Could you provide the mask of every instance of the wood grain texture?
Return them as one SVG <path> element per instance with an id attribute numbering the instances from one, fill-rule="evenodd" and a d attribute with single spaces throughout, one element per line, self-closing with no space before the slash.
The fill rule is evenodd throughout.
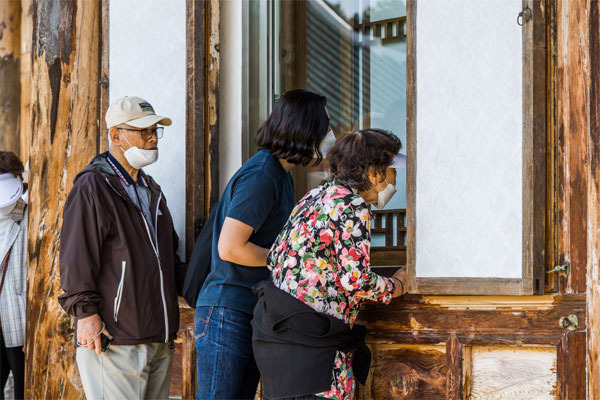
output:
<path id="1" fill-rule="evenodd" d="M 179 300 L 180 308 L 180 325 L 177 337 L 175 341 L 175 351 L 173 357 L 173 362 L 171 376 L 171 381 L 169 395 L 175 398 L 182 397 L 195 383 L 195 378 L 191 374 L 191 367 L 195 371 L 195 362 L 190 364 L 195 358 L 195 347 L 190 347 L 186 340 L 190 341 L 188 336 L 191 331 L 193 339 L 193 333 L 194 315 L 195 309 L 190 308 L 180 296 Z"/>
<path id="2" fill-rule="evenodd" d="M 453 333 L 463 345 L 505 344 L 510 345 L 545 344 L 556 346 L 564 334 L 564 330 L 558 326 L 559 319 L 565 315 L 576 314 L 579 319 L 579 329 L 586 329 L 586 304 L 584 295 L 550 296 L 552 300 L 541 305 L 528 306 L 522 302 L 511 305 L 508 297 L 503 300 L 496 298 L 489 304 L 477 304 L 471 301 L 477 297 L 469 298 L 461 305 L 459 300 L 453 298 L 446 304 L 435 304 L 429 297 L 416 295 L 406 295 L 392 301 L 391 305 L 368 304 L 364 305 L 359 316 L 359 322 L 368 326 L 367 338 L 370 343 L 399 343 L 430 344 L 445 343 Z"/>
<path id="3" fill-rule="evenodd" d="M 192 327 L 185 330 L 183 338 L 182 351 L 183 355 L 182 362 L 182 399 L 185 400 L 191 400 L 195 398 L 196 390 L 196 358 L 195 339 Z"/>
<path id="4" fill-rule="evenodd" d="M 600 3 L 596 1 L 588 1 L 589 7 L 589 15 L 590 89 L 590 137 L 588 142 L 591 147 L 589 170 L 589 184 L 588 204 L 591 204 L 589 218 L 587 276 L 586 280 L 588 312 L 587 362 L 588 370 L 588 398 L 593 399 L 600 398 L 600 256 L 598 250 L 600 246 L 600 178 L 599 174 L 600 162 Z"/>
<path id="5" fill-rule="evenodd" d="M 187 18 L 186 41 L 187 45 L 186 58 L 186 186 L 186 245 L 186 253 L 188 260 L 191 254 L 195 240 L 208 215 L 205 215 L 205 121 L 205 18 L 206 7 L 204 3 L 193 0 L 187 0 L 186 6 L 187 12 Z"/>
<path id="6" fill-rule="evenodd" d="M 600 398 L 600 378 L 599 355 L 600 348 L 599 325 L 600 296 L 598 292 L 600 281 L 598 250 L 600 243 L 598 206 L 600 198 L 598 171 L 598 123 L 600 114 L 598 101 L 599 81 L 599 14 L 597 1 L 584 1 L 578 2 L 557 0 L 555 6 L 556 19 L 555 60 L 555 80 L 557 157 L 558 210 L 557 214 L 558 262 L 570 261 L 570 273 L 567 280 L 561 282 L 560 290 L 569 293 L 587 293 L 588 332 L 587 343 L 587 394 L 583 369 L 585 365 L 582 354 L 586 352 L 584 335 L 567 335 L 561 343 L 559 355 L 559 374 L 558 391 L 561 398 Z"/>
<path id="7" fill-rule="evenodd" d="M 549 399 L 555 399 L 554 390 L 556 379 L 556 348 L 518 348 L 488 347 L 484 346 L 472 348 L 472 374 L 471 399 L 499 400 L 504 399 L 534 399 L 538 400 Z"/>
<path id="8" fill-rule="evenodd" d="M 446 391 L 446 355 L 444 346 L 405 346 L 375 345 L 371 346 L 373 359 L 369 379 L 366 386 L 359 386 L 357 399 L 436 399 L 444 398 Z"/>
<path id="9" fill-rule="evenodd" d="M 556 128 L 556 99 L 555 95 L 556 89 L 555 83 L 556 71 L 555 67 L 556 45 L 556 15 L 555 2 L 551 0 L 544 0 L 546 19 L 546 40 L 548 47 L 546 54 L 547 71 L 546 76 L 546 201 L 545 234 L 545 247 L 544 260 L 547 271 L 552 269 L 557 264 L 558 256 L 557 223 L 558 191 L 556 169 L 557 154 L 556 145 L 557 141 Z M 557 273 L 546 274 L 545 283 L 545 292 L 558 292 L 560 279 Z"/>
<path id="10" fill-rule="evenodd" d="M 408 280 L 408 292 L 413 293 L 416 289 L 416 234 L 417 222 L 415 217 L 416 213 L 416 175 L 417 161 L 416 157 L 417 151 L 417 127 L 416 123 L 417 119 L 417 84 L 416 80 L 417 74 L 417 39 L 416 34 L 417 0 L 408 0 L 406 4 L 407 10 L 407 34 L 406 43 L 407 85 L 406 103 L 407 111 L 406 116 L 407 120 L 406 137 L 407 158 L 406 163 L 406 181 L 407 193 L 406 197 L 407 209 L 406 217 L 407 233 L 407 248 L 406 261 Z"/>
<path id="11" fill-rule="evenodd" d="M 216 1 L 205 2 L 207 9 L 205 13 L 206 22 L 205 27 L 206 31 L 205 33 L 206 41 L 205 87 L 207 91 L 205 97 L 205 166 L 205 214 L 207 217 L 211 207 L 217 203 L 219 199 L 219 116 L 218 106 L 219 102 L 220 52 L 220 2 Z"/>
<path id="12" fill-rule="evenodd" d="M 459 400 L 463 398 L 463 389 L 462 385 L 464 373 L 463 368 L 463 363 L 464 355 L 463 346 L 455 335 L 451 335 L 446 344 L 446 363 L 447 367 L 446 376 L 446 399 L 453 400 Z"/>
<path id="13" fill-rule="evenodd" d="M 556 122 L 557 142 L 558 225 L 557 230 L 559 245 L 558 262 L 570 261 L 570 272 L 565 290 L 568 293 L 586 293 L 586 269 L 588 253 L 588 240 L 589 224 L 588 215 L 589 207 L 597 207 L 597 204 L 588 203 L 588 167 L 591 155 L 589 146 L 590 116 L 589 91 L 590 81 L 589 36 L 589 15 L 586 1 L 556 0 L 556 96 L 557 118 Z"/>
<path id="14" fill-rule="evenodd" d="M 20 0 L 2 0 L 0 4 L 0 133 L 0 151 L 12 151 L 20 155 L 20 134 L 19 130 L 20 114 L 20 45 L 21 7 Z"/>
<path id="15" fill-rule="evenodd" d="M 520 279 L 496 278 L 417 278 L 415 279 L 416 287 L 415 293 L 427 294 L 450 295 L 522 295 L 532 294 L 530 288 L 523 286 L 529 284 L 532 280 Z"/>
<path id="16" fill-rule="evenodd" d="M 29 159 L 30 143 L 30 122 L 31 68 L 31 52 L 33 29 L 33 15 L 32 0 L 21 0 L 21 26 L 20 63 L 20 80 L 21 84 L 20 107 L 20 153 L 21 159 L 25 162 Z"/>
<path id="17" fill-rule="evenodd" d="M 186 197 L 186 238 L 186 254 L 189 259 L 195 240 L 208 216 L 211 207 L 218 202 L 219 189 L 218 120 L 220 40 L 219 25 L 219 2 L 202 2 L 194 0 L 188 0 L 186 4 L 187 14 L 187 24 L 186 37 L 187 41 L 186 98 L 186 186 L 188 190 Z"/>
<path id="18" fill-rule="evenodd" d="M 81 383 L 75 364 L 72 319 L 63 312 L 56 299 L 60 293 L 58 259 L 59 243 L 63 207 L 74 178 L 97 152 L 98 136 L 99 59 L 100 15 L 98 2 L 37 0 L 33 2 L 34 14 L 34 29 L 32 51 L 31 153 L 29 234 L 28 241 L 29 254 L 27 307 L 26 370 L 26 397 L 36 399 L 84 398 Z"/>
<path id="19" fill-rule="evenodd" d="M 527 5 L 532 11 L 532 19 L 523 26 L 523 181 L 523 230 L 522 271 L 521 294 L 543 294 L 545 278 L 544 257 L 545 235 L 546 187 L 546 77 L 547 63 L 546 54 L 547 42 L 545 32 L 545 9 L 541 0 L 526 0 Z M 500 291 L 496 294 L 504 294 Z"/>
<path id="20" fill-rule="evenodd" d="M 99 0 L 101 4 L 99 11 L 101 27 L 100 32 L 100 70 L 99 75 L 100 79 L 99 113 L 100 117 L 98 121 L 99 127 L 99 140 L 98 151 L 103 152 L 108 151 L 109 144 L 105 116 L 109 106 L 109 79 L 110 75 L 109 70 L 109 0 Z"/>
<path id="21" fill-rule="evenodd" d="M 592 399 L 596 399 L 594 392 L 598 388 L 590 388 L 589 394 L 586 398 L 586 375 L 584 372 L 586 367 L 586 359 L 585 355 L 586 347 L 586 336 L 585 332 L 569 332 L 564 335 L 558 346 L 557 359 L 557 397 L 562 400 L 577 400 L 587 398 Z M 590 381 L 593 377 L 590 373 Z"/>

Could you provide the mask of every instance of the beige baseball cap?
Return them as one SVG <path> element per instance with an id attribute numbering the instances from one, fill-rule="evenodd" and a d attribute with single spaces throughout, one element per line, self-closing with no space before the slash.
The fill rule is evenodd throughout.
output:
<path id="1" fill-rule="evenodd" d="M 121 124 L 126 124 L 138 128 L 146 128 L 155 124 L 160 124 L 165 126 L 169 126 L 173 123 L 170 118 L 162 116 L 156 114 L 151 104 L 145 100 L 138 97 L 130 96 L 125 96 L 114 101 L 108 108 L 105 118 L 106 124 L 108 129 Z"/>

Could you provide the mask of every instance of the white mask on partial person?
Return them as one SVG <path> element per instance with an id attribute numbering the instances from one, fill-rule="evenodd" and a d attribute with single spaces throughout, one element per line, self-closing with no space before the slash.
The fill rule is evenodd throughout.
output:
<path id="1" fill-rule="evenodd" d="M 140 169 L 157 161 L 158 157 L 158 149 L 148 150 L 140 149 L 136 146 L 132 146 L 131 145 L 125 136 L 123 136 L 127 142 L 131 147 L 129 149 L 125 150 L 121 147 L 125 157 L 129 164 L 134 168 L 139 170 Z"/>
<path id="2" fill-rule="evenodd" d="M 324 158 L 326 158 L 331 149 L 335 143 L 336 142 L 336 138 L 332 129 L 329 129 L 329 130 L 324 138 L 320 144 L 319 149 Z"/>
<path id="3" fill-rule="evenodd" d="M 395 184 L 394 186 L 386 181 L 387 185 L 385 189 L 379 192 L 378 193 L 378 201 L 376 207 L 379 209 L 383 209 L 393 196 L 396 192 Z"/>
<path id="4" fill-rule="evenodd" d="M 2 216 L 6 216 L 10 215 L 16 206 L 18 202 L 18 201 L 4 207 L 0 207 L 0 217 Z"/>

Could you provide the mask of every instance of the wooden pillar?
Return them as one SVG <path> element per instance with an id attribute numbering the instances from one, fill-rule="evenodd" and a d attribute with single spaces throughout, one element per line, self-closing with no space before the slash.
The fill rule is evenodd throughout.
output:
<path id="1" fill-rule="evenodd" d="M 72 319 L 58 306 L 57 297 L 61 292 L 59 278 L 59 242 L 63 207 L 75 175 L 85 167 L 96 153 L 99 143 L 99 82 L 101 23 L 101 5 L 99 1 L 77 0 L 33 0 L 34 31 L 32 47 L 30 182 L 31 186 L 28 245 L 29 249 L 26 362 L 26 397 L 32 399 L 84 398 L 81 383 L 75 362 Z"/>
<path id="2" fill-rule="evenodd" d="M 19 143 L 20 139 L 19 130 L 20 86 L 20 71 L 19 67 L 20 49 L 20 39 L 21 7 L 20 0 L 1 0 L 0 5 L 0 150 L 9 150 L 19 154 Z"/>
<path id="3" fill-rule="evenodd" d="M 24 162 L 29 159 L 30 136 L 30 110 L 31 66 L 31 50 L 33 30 L 33 7 L 32 9 L 33 0 L 21 0 L 21 14 L 20 67 L 20 83 L 21 87 L 20 104 L 20 154 L 21 158 Z"/>
<path id="4" fill-rule="evenodd" d="M 590 89 L 590 126 L 588 142 L 590 149 L 590 159 L 587 164 L 589 180 L 588 204 L 590 205 L 588 238 L 587 298 L 588 310 L 588 341 L 587 345 L 588 385 L 588 399 L 600 399 L 600 75 L 600 3 L 595 0 L 589 0 L 589 47 Z"/>
<path id="5" fill-rule="evenodd" d="M 586 293 L 586 278 L 588 223 L 587 217 L 589 207 L 593 205 L 587 203 L 587 168 L 589 157 L 589 81 L 590 77 L 589 64 L 588 29 L 588 8 L 585 1 L 557 0 L 556 9 L 556 90 L 556 123 L 558 148 L 557 161 L 558 199 L 558 226 L 559 262 L 570 261 L 570 272 L 565 290 L 566 293 Z"/>
<path id="6" fill-rule="evenodd" d="M 218 203 L 219 193 L 219 152 L 219 120 L 218 116 L 220 59 L 220 5 L 219 1 L 203 2 L 187 0 L 187 28 L 186 32 L 187 48 L 187 72 L 186 94 L 187 100 L 186 123 L 186 184 L 189 189 L 186 199 L 186 254 L 189 259 L 195 240 L 208 216 L 211 207 Z"/>
<path id="7" fill-rule="evenodd" d="M 571 268 L 564 291 L 574 293 L 586 293 L 587 315 L 587 399 L 600 399 L 600 181 L 600 55 L 600 5 L 596 0 L 578 1 L 556 0 L 556 67 L 556 125 L 558 142 L 557 165 L 558 197 L 558 230 L 560 262 L 569 261 Z M 561 388 L 558 392 L 566 398 L 582 398 L 584 391 L 572 392 L 575 388 Z M 564 354 L 568 362 L 566 368 L 572 368 L 576 354 Z M 572 349 L 568 353 L 578 353 Z M 564 393 L 577 393 L 571 396 Z"/>

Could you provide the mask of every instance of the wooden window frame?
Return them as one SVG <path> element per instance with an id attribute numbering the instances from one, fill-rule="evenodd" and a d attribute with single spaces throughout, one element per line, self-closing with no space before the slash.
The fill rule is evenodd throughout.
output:
<path id="1" fill-rule="evenodd" d="M 545 18 L 542 3 L 531 0 L 523 0 L 523 8 L 529 7 L 532 11 L 532 18 L 523 27 L 523 226 L 522 277 L 517 279 L 495 278 L 461 278 L 448 277 L 440 278 L 416 277 L 416 231 L 418 224 L 416 217 L 417 204 L 416 200 L 417 144 L 417 128 L 416 124 L 417 108 L 416 75 L 417 52 L 416 22 L 417 0 L 409 0 L 407 4 L 407 201 L 407 268 L 409 279 L 409 290 L 413 293 L 451 295 L 523 295 L 542 294 L 544 289 L 544 263 L 546 198 L 546 39 Z"/>

